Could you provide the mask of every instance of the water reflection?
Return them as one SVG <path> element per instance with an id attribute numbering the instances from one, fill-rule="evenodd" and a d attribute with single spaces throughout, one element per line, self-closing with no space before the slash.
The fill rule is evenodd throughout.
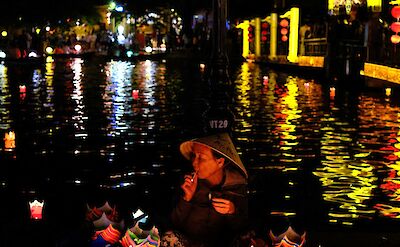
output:
<path id="1" fill-rule="evenodd" d="M 250 196 L 260 201 L 260 208 L 268 210 L 268 214 L 294 216 L 305 215 L 311 218 L 321 218 L 333 224 L 351 225 L 360 220 L 375 220 L 377 213 L 384 218 L 400 218 L 400 209 L 398 203 L 400 196 L 400 135 L 399 106 L 392 101 L 397 90 L 362 91 L 350 92 L 337 86 L 274 71 L 255 63 L 244 63 L 233 71 L 234 81 L 234 101 L 232 109 L 236 117 L 232 134 L 250 175 Z M 13 68 L 11 73 L 6 66 L 0 64 L 0 126 L 2 137 L 14 130 L 16 152 L 23 153 L 26 158 L 45 159 L 51 156 L 58 161 L 65 158 L 74 162 L 64 162 L 64 171 L 69 170 L 65 180 L 76 187 L 93 183 L 102 189 L 115 191 L 131 189 L 143 195 L 150 195 L 173 187 L 177 182 L 170 178 L 181 174 L 185 167 L 179 159 L 178 145 L 184 134 L 192 126 L 186 126 L 188 116 L 202 116 L 197 104 L 208 86 L 192 79 L 203 77 L 198 64 L 194 64 L 192 72 L 182 65 L 155 61 L 91 61 L 76 58 L 49 60 L 43 67 L 26 70 L 26 75 Z M 317 213 L 311 212 L 308 207 L 321 209 Z M 43 170 L 47 170 L 50 164 L 42 163 Z M 2 151 L 11 146 L 3 142 Z"/>
<path id="2" fill-rule="evenodd" d="M 74 135 L 76 140 L 82 140 L 86 139 L 88 135 L 86 130 L 87 120 L 88 119 L 85 112 L 86 111 L 84 101 L 84 93 L 82 85 L 82 78 L 84 75 L 82 72 L 82 67 L 83 59 L 77 58 L 72 61 L 71 67 L 74 74 L 73 81 L 73 90 L 70 98 L 74 101 L 74 113 L 71 120 L 73 125 L 75 129 L 75 133 Z M 80 148 L 77 148 L 75 151 L 76 154 L 80 152 Z"/>
<path id="3" fill-rule="evenodd" d="M 399 169 L 399 137 L 399 129 L 400 125 L 398 117 L 400 113 L 400 108 L 397 106 L 392 106 L 386 101 L 366 95 L 360 98 L 360 131 L 363 138 L 359 140 L 364 149 L 370 153 L 369 158 L 366 162 L 370 163 L 375 169 L 377 173 L 383 175 L 382 181 L 379 185 L 380 190 L 376 190 L 376 193 L 382 192 L 385 196 L 373 206 L 382 216 L 393 218 L 400 218 L 400 208 L 398 204 L 399 198 L 399 186 L 400 182 L 398 173 Z"/>
<path id="4" fill-rule="evenodd" d="M 7 72 L 7 68 L 4 64 L 0 64 L 0 115 L 0 128 L 2 132 L 3 133 L 11 128 L 12 120 L 11 116 L 10 115 L 10 101 L 11 103 L 10 96 L 10 91 L 8 83 Z"/>
<path id="5" fill-rule="evenodd" d="M 117 136 L 126 131 L 131 124 L 127 122 L 126 116 L 132 115 L 131 108 L 129 104 L 130 100 L 130 93 L 132 90 L 132 84 L 130 78 L 132 73 L 133 65 L 127 62 L 115 62 L 113 61 L 106 66 L 105 70 L 107 75 L 107 82 L 103 97 L 105 104 L 105 111 L 108 115 L 108 117 L 110 124 L 108 128 L 107 135 L 111 137 Z"/>

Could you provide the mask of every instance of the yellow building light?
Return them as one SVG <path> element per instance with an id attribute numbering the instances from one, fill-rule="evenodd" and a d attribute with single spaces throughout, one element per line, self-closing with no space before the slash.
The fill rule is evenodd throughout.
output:
<path id="1" fill-rule="evenodd" d="M 249 20 L 246 20 L 235 27 L 240 28 L 243 30 L 243 48 L 242 55 L 245 59 L 246 58 L 248 57 L 250 52 L 249 51 L 249 46 L 248 37 L 249 33 L 248 29 L 250 25 L 250 24 Z"/>

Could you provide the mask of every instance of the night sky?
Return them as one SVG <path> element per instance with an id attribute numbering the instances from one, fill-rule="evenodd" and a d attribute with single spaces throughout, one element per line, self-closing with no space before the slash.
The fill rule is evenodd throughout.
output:
<path id="1" fill-rule="evenodd" d="M 12 23 L 20 16 L 24 16 L 25 21 L 32 22 L 42 22 L 48 20 L 55 20 L 68 17 L 74 17 L 93 14 L 94 10 L 93 6 L 104 4 L 110 2 L 107 0 L 26 0 L 6 0 L 5 7 L 0 22 L 5 23 L 5 22 Z M 213 0 L 148 0 L 134 1 L 124 0 L 130 10 L 137 13 L 143 12 L 147 8 L 153 8 L 156 6 L 164 6 L 177 9 L 184 15 L 191 15 L 199 9 L 206 8 L 211 8 Z M 273 4 L 273 0 L 228 0 L 229 14 L 230 19 L 250 17 L 263 16 L 271 12 Z M 327 0 L 279 0 L 281 8 L 284 1 L 287 8 L 295 4 L 302 6 L 302 11 L 303 15 L 312 16 L 323 16 L 326 12 Z"/>

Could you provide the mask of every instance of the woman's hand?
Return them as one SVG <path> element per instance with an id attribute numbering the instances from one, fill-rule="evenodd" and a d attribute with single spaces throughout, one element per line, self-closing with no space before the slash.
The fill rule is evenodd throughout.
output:
<path id="1" fill-rule="evenodd" d="M 214 208 L 218 213 L 223 214 L 234 214 L 235 212 L 235 205 L 230 201 L 225 199 L 219 198 L 212 198 L 212 204 Z"/>
<path id="2" fill-rule="evenodd" d="M 185 175 L 185 179 L 183 185 L 182 183 L 181 187 L 184 193 L 183 198 L 185 201 L 190 202 L 193 197 L 195 193 L 197 187 L 198 181 L 198 176 Z"/>

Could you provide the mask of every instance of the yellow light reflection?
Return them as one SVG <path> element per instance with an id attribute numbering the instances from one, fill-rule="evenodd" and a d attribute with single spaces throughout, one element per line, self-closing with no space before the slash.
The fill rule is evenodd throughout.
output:
<path id="1" fill-rule="evenodd" d="M 10 108 L 9 108 L 11 95 L 10 92 L 9 84 L 7 76 L 7 67 L 2 64 L 0 64 L 0 130 L 7 131 L 11 129 L 11 125 L 13 121 L 10 115 Z"/>
<path id="2" fill-rule="evenodd" d="M 250 63 L 243 63 L 241 67 L 241 72 L 237 81 L 241 82 L 237 87 L 238 99 L 239 99 L 237 108 L 238 116 L 237 120 L 242 127 L 238 127 L 238 131 L 245 132 L 251 130 L 252 124 L 246 119 L 251 118 L 251 108 L 250 93 L 252 89 L 251 81 L 252 75 L 250 69 Z"/>
<path id="3" fill-rule="evenodd" d="M 371 217 L 376 212 L 366 204 L 373 196 L 374 191 L 377 187 L 376 183 L 377 179 L 374 174 L 374 167 L 370 164 L 364 161 L 370 154 L 370 152 L 361 151 L 353 152 L 353 146 L 355 142 L 354 137 L 354 133 L 358 130 L 351 128 L 349 123 L 344 121 L 336 116 L 336 111 L 341 110 L 336 108 L 331 108 L 331 112 L 322 118 L 322 126 L 321 131 L 324 135 L 321 139 L 321 159 L 322 167 L 316 169 L 314 173 L 321 181 L 323 188 L 323 200 L 333 203 L 329 215 L 329 222 L 334 223 L 339 223 L 345 225 L 352 225 L 353 220 L 362 217 Z M 330 97 L 334 96 L 335 90 L 331 88 L 330 93 Z"/>
<path id="4" fill-rule="evenodd" d="M 281 115 L 283 121 L 279 121 L 277 128 L 278 132 L 281 137 L 281 141 L 280 150 L 282 150 L 282 156 L 292 156 L 289 152 L 293 150 L 299 143 L 297 140 L 296 131 L 296 124 L 298 119 L 301 118 L 301 110 L 298 109 L 298 104 L 297 100 L 299 88 L 298 87 L 296 78 L 292 77 L 288 77 L 285 85 L 286 89 L 281 95 Z M 291 162 L 301 162 L 301 159 L 295 159 Z M 287 171 L 291 170 L 288 167 L 286 170 Z"/>

